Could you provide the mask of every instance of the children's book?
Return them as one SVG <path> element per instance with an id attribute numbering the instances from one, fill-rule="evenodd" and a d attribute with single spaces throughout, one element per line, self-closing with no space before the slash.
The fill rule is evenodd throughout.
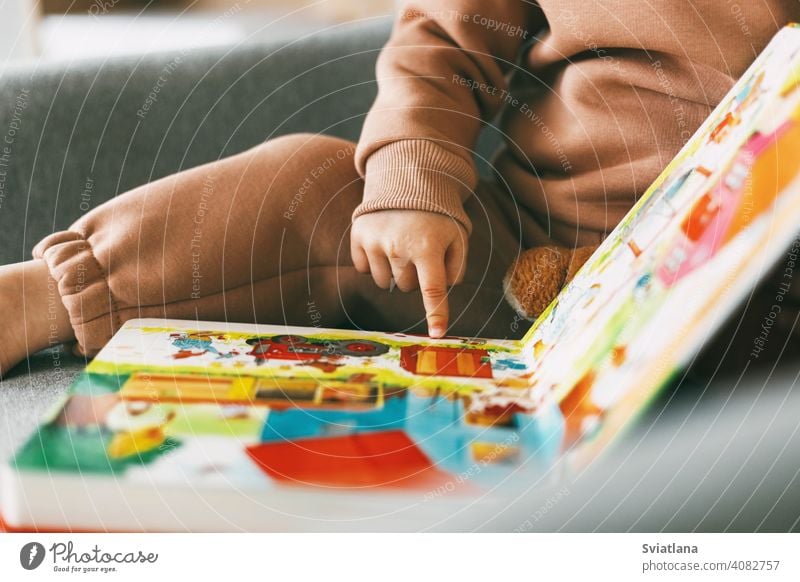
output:
<path id="1" fill-rule="evenodd" d="M 644 408 L 662 386 L 693 357 L 773 264 L 788 253 L 785 281 L 791 282 L 799 242 L 800 194 L 800 27 L 790 26 L 780 32 L 620 224 L 520 341 L 449 337 L 436 340 L 416 335 L 191 321 L 129 320 L 79 377 L 33 435 L 1 469 L 0 510 L 11 529 L 166 530 L 398 529 L 400 522 L 467 511 L 500 486 L 527 488 L 539 480 L 593 462 Z M 765 339 L 756 337 L 752 346 L 756 356 Z"/>

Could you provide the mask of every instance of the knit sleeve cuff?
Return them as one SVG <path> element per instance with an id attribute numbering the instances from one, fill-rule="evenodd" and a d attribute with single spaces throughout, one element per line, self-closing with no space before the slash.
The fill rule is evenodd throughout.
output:
<path id="1" fill-rule="evenodd" d="M 379 148 L 369 156 L 366 162 L 365 183 L 363 201 L 354 211 L 353 219 L 370 212 L 393 209 L 430 211 L 448 216 L 460 223 L 470 234 L 472 225 L 463 207 L 464 201 L 472 194 L 475 183 L 475 172 L 472 164 L 433 141 L 422 139 L 412 139 L 392 142 Z"/>

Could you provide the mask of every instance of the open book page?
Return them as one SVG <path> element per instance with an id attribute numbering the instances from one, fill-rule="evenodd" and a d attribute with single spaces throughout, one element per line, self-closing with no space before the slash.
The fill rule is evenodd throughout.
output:
<path id="1" fill-rule="evenodd" d="M 491 486 L 512 473 L 543 470 L 559 455 L 562 428 L 556 413 L 531 416 L 528 374 L 516 341 L 447 338 L 436 340 L 420 336 L 309 328 L 162 320 L 132 320 L 111 340 L 74 385 L 69 395 L 15 459 L 17 469 L 105 475 L 124 481 L 265 490 L 277 483 L 289 485 L 473 491 L 476 484 Z"/>
<path id="2" fill-rule="evenodd" d="M 523 340 L 524 357 L 532 368 L 532 400 L 568 401 L 564 413 L 584 414 L 587 410 L 602 418 L 612 408 L 616 416 L 630 418 L 667 379 L 690 359 L 783 251 L 798 252 L 794 240 L 800 213 L 800 156 L 800 76 L 800 28 L 792 26 L 782 30 L 683 149 L 532 328 Z"/>

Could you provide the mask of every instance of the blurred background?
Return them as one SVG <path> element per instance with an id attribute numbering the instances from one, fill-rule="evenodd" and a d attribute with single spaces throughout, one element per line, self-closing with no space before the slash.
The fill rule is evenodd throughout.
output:
<path id="1" fill-rule="evenodd" d="M 0 61 L 7 64 L 23 59 L 66 60 L 127 54 L 142 54 L 151 52 L 253 41 L 295 38 L 346 22 L 388 15 L 392 12 L 394 0 L 0 0 Z"/>

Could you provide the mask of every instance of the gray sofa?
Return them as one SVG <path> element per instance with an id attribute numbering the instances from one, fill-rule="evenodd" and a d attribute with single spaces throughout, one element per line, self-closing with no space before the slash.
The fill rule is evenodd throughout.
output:
<path id="1" fill-rule="evenodd" d="M 388 22 L 378 21 L 368 25 L 347 26 L 295 42 L 238 46 L 135 58 L 97 59 L 77 64 L 25 66 L 5 70 L 0 77 L 0 133 L 12 141 L 0 166 L 0 264 L 28 259 L 33 244 L 46 234 L 65 227 L 83 213 L 118 194 L 149 180 L 242 150 L 271 137 L 298 131 L 325 132 L 354 140 L 375 93 L 374 62 L 388 31 Z M 486 513 L 459 522 L 458 528 L 527 531 L 779 530 L 798 529 L 800 485 L 795 473 L 800 444 L 796 421 L 800 401 L 792 379 L 771 380 L 766 391 L 754 380 L 729 403 L 729 387 L 723 385 L 714 399 L 705 388 L 680 383 L 655 404 L 654 410 L 614 452 L 564 484 L 540 484 Z M 0 460 L 5 460 L 35 427 L 38 419 L 58 398 L 86 362 L 59 348 L 35 355 L 0 382 Z M 495 146 L 496 132 L 486 131 L 478 147 L 485 156 Z M 440 522 L 435 529 L 457 527 Z"/>

